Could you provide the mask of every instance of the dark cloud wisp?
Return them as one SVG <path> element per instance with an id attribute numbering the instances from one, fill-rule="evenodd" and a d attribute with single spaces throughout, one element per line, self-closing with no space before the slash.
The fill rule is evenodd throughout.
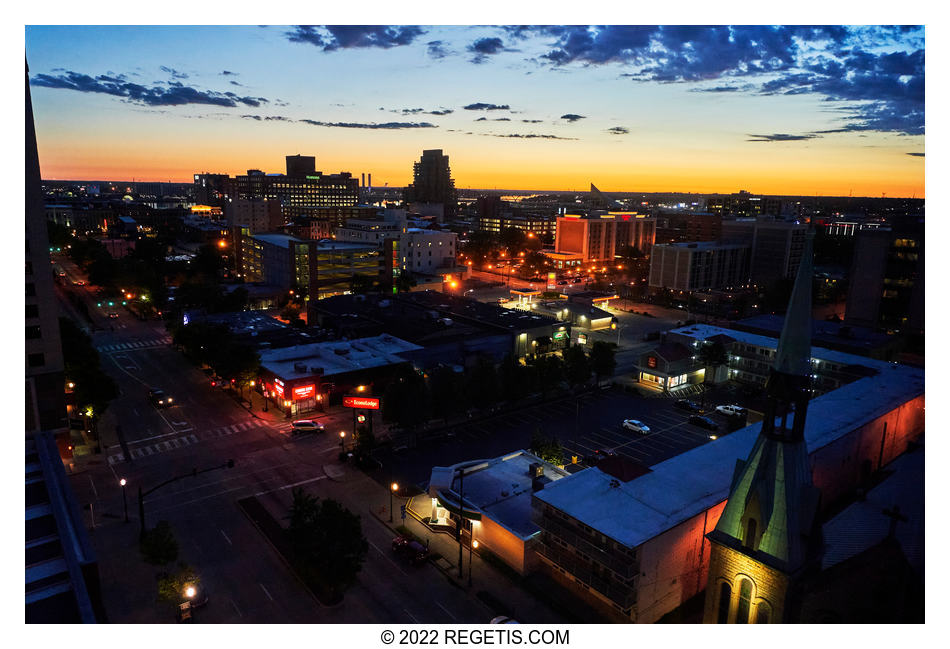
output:
<path id="1" fill-rule="evenodd" d="M 614 126 L 616 127 L 611 127 L 605 130 L 609 133 L 616 135 L 625 135 L 630 133 L 629 129 L 625 127 L 621 126 Z"/>
<path id="2" fill-rule="evenodd" d="M 780 142 L 799 141 L 812 139 L 820 137 L 820 136 L 814 133 L 810 133 L 801 135 L 796 135 L 780 133 L 773 134 L 749 134 L 746 141 L 753 142 Z"/>
<path id="3" fill-rule="evenodd" d="M 268 102 L 267 98 L 260 97 L 240 96 L 232 92 L 222 92 L 202 90 L 176 82 L 170 82 L 166 84 L 155 84 L 150 87 L 126 81 L 124 75 L 99 75 L 95 77 L 72 71 L 67 71 L 59 75 L 37 74 L 31 80 L 32 86 L 73 90 L 79 92 L 105 94 L 121 98 L 129 102 L 150 106 L 173 106 L 193 104 L 199 104 L 229 107 L 245 106 L 258 107 Z"/>
<path id="4" fill-rule="evenodd" d="M 493 104 L 491 103 L 478 102 L 467 105 L 462 108 L 465 110 L 510 110 L 510 106 L 506 104 L 502 105 Z"/>
<path id="5" fill-rule="evenodd" d="M 411 44 L 415 39 L 425 33 L 422 29 L 416 26 L 350 25 L 331 25 L 323 26 L 301 25 L 284 35 L 292 42 L 307 43 L 326 51 L 354 48 L 389 48 Z"/>
<path id="6" fill-rule="evenodd" d="M 568 113 L 570 114 L 561 115 L 560 119 L 566 120 L 571 123 L 573 123 L 582 119 L 584 119 L 587 117 L 581 115 Z"/>
<path id="7" fill-rule="evenodd" d="M 319 121 L 308 119 L 300 119 L 299 122 L 316 126 L 342 128 L 365 129 L 374 129 L 392 130 L 422 128 L 437 128 L 436 125 L 426 122 L 417 123 L 401 122 L 373 123 L 328 122 Z"/>

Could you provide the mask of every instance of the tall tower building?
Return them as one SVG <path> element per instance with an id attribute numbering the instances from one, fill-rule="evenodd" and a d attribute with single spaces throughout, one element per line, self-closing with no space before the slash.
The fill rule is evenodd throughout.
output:
<path id="1" fill-rule="evenodd" d="M 26 260 L 25 266 L 26 364 L 26 432 L 52 431 L 59 432 L 66 429 L 66 413 L 64 391 L 64 367 L 58 318 L 58 307 L 54 291 L 48 239 L 28 74 L 27 73 L 25 97 L 25 206 Z"/>
<path id="2" fill-rule="evenodd" d="M 808 231 L 802 257 L 766 390 L 768 399 L 760 433 L 747 459 L 738 461 L 726 505 L 714 530 L 707 534 L 711 547 L 704 613 L 705 623 L 775 623 L 796 621 L 800 579 L 820 548 L 820 532 L 814 523 L 821 493 L 814 485 L 803 433 L 809 400 L 810 370 L 812 247 L 813 233 Z"/>
<path id="3" fill-rule="evenodd" d="M 457 212 L 457 196 L 450 170 L 449 157 L 440 150 L 424 150 L 419 161 L 414 163 L 413 173 L 414 181 L 405 189 L 405 199 L 407 203 L 439 203 L 443 205 L 443 216 L 445 220 L 453 220 Z"/>
<path id="4" fill-rule="evenodd" d="M 295 178 L 304 177 L 310 175 L 315 175 L 315 156 L 303 156 L 299 155 L 286 156 L 286 176 Z"/>

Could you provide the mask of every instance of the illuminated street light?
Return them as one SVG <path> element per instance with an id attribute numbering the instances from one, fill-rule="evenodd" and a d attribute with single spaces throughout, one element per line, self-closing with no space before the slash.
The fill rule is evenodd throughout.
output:
<path id="1" fill-rule="evenodd" d="M 129 522 L 126 492 L 126 489 L 125 489 L 127 482 L 125 478 L 120 478 L 119 483 L 122 488 L 123 502 L 124 507 L 125 523 Z"/>
<path id="2" fill-rule="evenodd" d="M 394 522 L 393 519 L 393 493 L 397 491 L 399 486 L 398 483 L 394 482 L 390 485 L 390 523 Z"/>
<path id="3" fill-rule="evenodd" d="M 340 431 L 339 435 L 341 442 L 340 440 L 341 446 L 341 453 L 345 453 L 345 448 L 344 443 L 346 434 L 345 431 Z"/>
<path id="4" fill-rule="evenodd" d="M 188 585 L 185 589 L 184 594 L 189 599 L 193 599 L 196 594 L 196 588 L 192 585 Z"/>
<path id="5" fill-rule="evenodd" d="M 469 566 L 468 585 L 472 587 L 472 555 L 473 549 L 478 547 L 479 544 L 478 541 L 473 538 L 470 542 L 470 553 Z M 472 530 L 472 536 L 474 536 L 474 524 Z"/>

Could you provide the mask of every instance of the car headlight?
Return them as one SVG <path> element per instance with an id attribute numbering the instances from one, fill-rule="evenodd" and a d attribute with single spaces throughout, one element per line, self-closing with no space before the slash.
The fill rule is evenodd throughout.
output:
<path id="1" fill-rule="evenodd" d="M 174 400 L 172 398 L 168 398 L 168 403 L 170 403 Z"/>

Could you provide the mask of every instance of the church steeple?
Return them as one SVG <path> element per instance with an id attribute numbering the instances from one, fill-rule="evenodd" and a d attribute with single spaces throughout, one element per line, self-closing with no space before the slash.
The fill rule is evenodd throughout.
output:
<path id="1" fill-rule="evenodd" d="M 707 535 L 712 545 L 707 587 L 705 622 L 781 622 L 790 618 L 789 596 L 809 557 L 810 540 L 819 494 L 812 482 L 804 431 L 810 388 L 811 295 L 813 233 L 809 230 L 769 379 L 766 385 L 767 403 L 760 433 L 747 459 L 738 460 L 727 503 L 714 530 Z"/>

